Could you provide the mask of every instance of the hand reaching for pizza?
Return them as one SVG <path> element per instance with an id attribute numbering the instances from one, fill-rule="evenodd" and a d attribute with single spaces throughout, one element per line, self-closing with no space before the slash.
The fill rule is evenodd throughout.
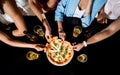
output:
<path id="1" fill-rule="evenodd" d="M 64 41 L 66 36 L 66 33 L 64 31 L 60 31 L 59 33 L 59 37 Z"/>
<path id="2" fill-rule="evenodd" d="M 79 44 L 73 45 L 73 49 L 76 51 L 79 51 L 84 47 L 82 43 L 77 43 Z"/>
<path id="3" fill-rule="evenodd" d="M 49 29 L 50 30 L 46 29 L 45 36 L 46 39 L 49 43 L 49 41 L 52 37 L 51 30 Z"/>
<path id="4" fill-rule="evenodd" d="M 42 51 L 45 50 L 45 45 L 41 44 L 35 44 L 34 48 L 38 51 Z"/>

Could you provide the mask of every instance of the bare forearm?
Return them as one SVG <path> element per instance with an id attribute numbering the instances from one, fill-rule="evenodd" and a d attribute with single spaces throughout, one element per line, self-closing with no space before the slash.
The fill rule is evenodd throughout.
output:
<path id="1" fill-rule="evenodd" d="M 43 24 L 46 29 L 50 29 L 51 30 L 49 23 L 47 19 L 48 18 L 44 18 L 42 21 Z"/>
<path id="2" fill-rule="evenodd" d="M 18 47 L 29 48 L 33 48 L 33 44 L 28 43 L 16 40 L 14 40 L 8 36 L 8 35 L 1 31 L 0 32 L 0 37 L 1 35 L 0 40 L 1 41 L 11 46 Z"/>
<path id="3" fill-rule="evenodd" d="M 29 2 L 29 4 L 32 10 L 38 18 L 43 24 L 46 29 L 50 29 L 50 27 L 46 17 L 42 10 L 42 9 L 39 4 L 37 0 L 31 1 L 33 0 L 28 0 Z"/>
<path id="4" fill-rule="evenodd" d="M 58 27 L 58 31 L 63 31 L 62 22 L 61 21 L 57 21 Z"/>
<path id="5" fill-rule="evenodd" d="M 90 45 L 88 44 L 93 44 L 101 41 L 105 39 L 111 35 L 106 35 L 110 32 L 104 31 L 102 31 L 98 33 L 88 39 L 87 40 L 87 44 Z"/>
<path id="6" fill-rule="evenodd" d="M 33 44 L 23 42 L 15 40 L 11 40 L 5 43 L 7 44 L 14 47 L 27 48 L 34 48 Z"/>
<path id="7" fill-rule="evenodd" d="M 15 23 L 17 28 L 22 31 L 26 30 L 26 27 L 24 19 L 21 13 L 17 7 L 17 6 L 14 0 L 5 0 L 5 2 L 3 4 L 3 8 L 6 13 L 13 19 Z"/>
<path id="8" fill-rule="evenodd" d="M 43 12 L 41 6 L 40 6 L 38 1 L 36 0 L 28 0 L 29 5 L 31 9 L 41 22 L 43 18 L 41 14 L 43 14 Z"/>
<path id="9" fill-rule="evenodd" d="M 25 24 L 24 17 L 23 19 L 22 15 L 13 15 L 16 16 L 12 19 L 14 19 L 14 22 L 17 28 L 22 31 L 27 31 L 27 28 Z"/>
<path id="10" fill-rule="evenodd" d="M 90 15 L 92 3 L 93 0 L 89 0 L 88 3 L 87 8 L 86 6 L 85 16 L 86 16 Z"/>
<path id="11" fill-rule="evenodd" d="M 87 40 L 87 44 L 92 44 L 103 40 L 113 35 L 118 31 L 120 30 L 120 19 L 117 19 L 117 20 L 110 24 L 108 27 L 97 33 L 93 36 Z"/>

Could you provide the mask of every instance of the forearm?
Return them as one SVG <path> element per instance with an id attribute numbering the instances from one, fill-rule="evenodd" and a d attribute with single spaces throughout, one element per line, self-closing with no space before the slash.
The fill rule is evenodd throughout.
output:
<path id="1" fill-rule="evenodd" d="M 57 21 L 58 27 L 58 31 L 63 31 L 62 22 L 61 21 Z"/>
<path id="2" fill-rule="evenodd" d="M 37 0 L 28 0 L 28 3 L 30 7 L 33 12 L 38 18 L 41 22 L 42 20 L 42 15 L 40 14 L 43 14 L 42 8 L 39 4 Z"/>
<path id="3" fill-rule="evenodd" d="M 17 6 L 14 0 L 5 0 L 5 3 L 3 3 L 3 8 L 6 13 L 13 19 L 15 24 L 18 29 L 18 30 L 22 31 L 27 30 L 26 27 L 24 19 L 21 13 L 17 7 Z"/>
<path id="4" fill-rule="evenodd" d="M 108 27 L 97 33 L 93 36 L 91 38 L 87 39 L 87 44 L 90 45 L 88 44 L 93 44 L 103 40 L 107 38 L 108 38 L 113 35 L 118 31 L 120 30 L 120 19 L 117 19 L 117 20 L 111 23 Z"/>
<path id="5" fill-rule="evenodd" d="M 38 18 L 43 24 L 45 28 L 46 29 L 50 29 L 50 27 L 46 17 L 42 10 L 42 9 L 39 4 L 37 0 L 31 1 L 32 0 L 28 0 L 29 2 L 29 4 L 32 10 Z"/>
<path id="6" fill-rule="evenodd" d="M 14 18 L 13 19 L 16 26 L 18 30 L 23 31 L 21 32 L 27 31 L 27 28 L 23 17 L 21 16 L 23 15 L 19 15 L 18 14 L 14 15 Z"/>
<path id="7" fill-rule="evenodd" d="M 23 42 L 22 41 L 14 40 L 11 38 L 6 34 L 4 32 L 0 31 L 0 37 L 1 35 L 0 40 L 1 41 L 11 46 L 17 47 L 30 48 L 34 48 L 34 45 L 29 43 Z"/>
<path id="8" fill-rule="evenodd" d="M 42 23 L 46 30 L 51 30 L 49 23 L 44 13 L 42 13 L 39 9 L 35 11 L 33 10 L 35 14 Z"/>
<path id="9" fill-rule="evenodd" d="M 44 18 L 42 22 L 46 30 L 50 30 L 51 32 L 51 28 L 47 19 L 45 17 L 45 20 Z"/>
<path id="10" fill-rule="evenodd" d="M 7 44 L 14 47 L 27 48 L 34 48 L 34 45 L 29 43 L 21 42 L 23 41 L 13 40 L 12 39 L 6 42 L 6 44 Z"/>
<path id="11" fill-rule="evenodd" d="M 93 36 L 88 39 L 87 39 L 86 43 L 87 41 L 87 45 L 96 43 L 101 41 L 105 39 L 111 35 L 108 36 L 108 33 L 110 32 L 106 31 L 102 31 L 100 32 L 99 32 Z"/>
<path id="12" fill-rule="evenodd" d="M 92 5 L 92 1 L 94 0 L 89 0 L 88 3 L 87 8 L 86 6 L 85 16 L 91 15 L 90 14 Z"/>

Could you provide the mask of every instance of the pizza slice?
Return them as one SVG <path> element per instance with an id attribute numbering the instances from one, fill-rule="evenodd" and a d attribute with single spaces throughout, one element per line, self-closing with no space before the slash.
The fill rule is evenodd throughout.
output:
<path id="1" fill-rule="evenodd" d="M 63 40 L 56 38 L 58 37 L 54 37 L 49 41 L 50 42 L 46 44 L 46 54 L 49 61 L 53 64 L 58 66 L 62 66 L 69 63 L 71 60 L 74 54 L 74 52 L 70 43 L 71 42 L 65 41 L 61 41 Z"/>

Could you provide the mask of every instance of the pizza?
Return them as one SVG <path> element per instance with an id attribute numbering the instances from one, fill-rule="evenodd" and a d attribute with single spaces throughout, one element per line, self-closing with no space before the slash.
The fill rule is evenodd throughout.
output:
<path id="1" fill-rule="evenodd" d="M 49 41 L 50 42 L 46 44 L 46 51 L 45 49 L 47 57 L 49 61 L 53 64 L 57 66 L 61 66 L 65 65 L 69 63 L 73 57 L 74 53 L 72 46 L 70 43 L 71 42 L 65 41 L 60 40 L 62 39 L 58 39 L 58 37 L 54 37 Z"/>

